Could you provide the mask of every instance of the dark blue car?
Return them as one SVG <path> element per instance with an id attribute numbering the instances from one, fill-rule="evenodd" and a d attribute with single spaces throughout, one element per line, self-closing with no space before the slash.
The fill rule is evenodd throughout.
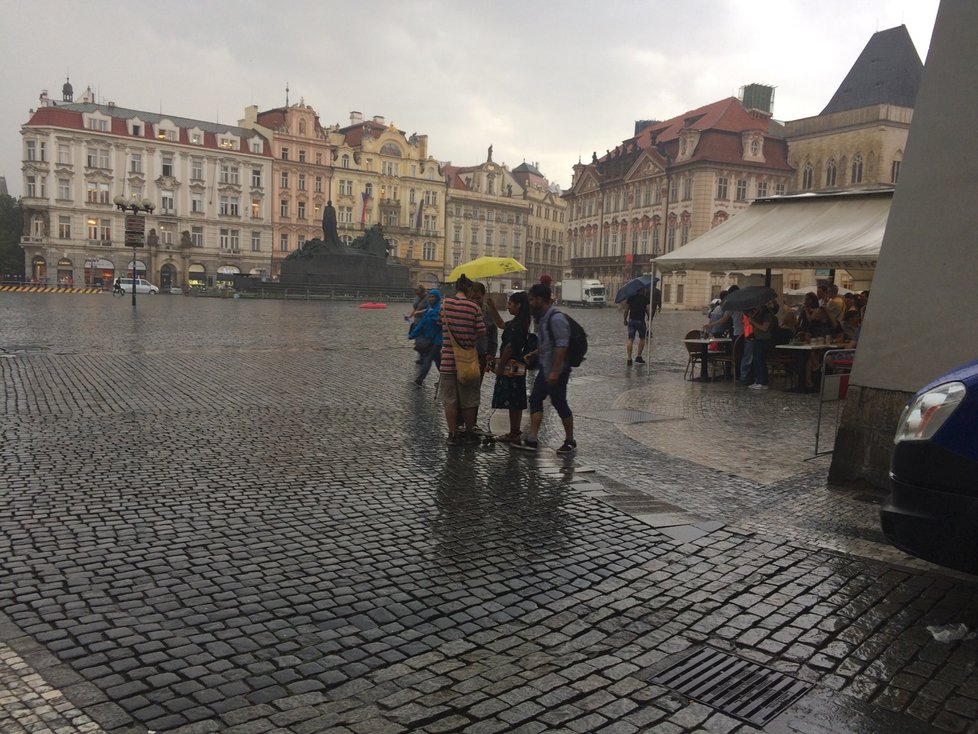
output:
<path id="1" fill-rule="evenodd" d="M 943 566 L 978 574 L 978 359 L 943 375 L 918 391 L 904 409 L 898 424 L 891 462 L 890 483 L 891 492 L 881 510 L 882 530 L 889 542 L 908 553 Z"/>

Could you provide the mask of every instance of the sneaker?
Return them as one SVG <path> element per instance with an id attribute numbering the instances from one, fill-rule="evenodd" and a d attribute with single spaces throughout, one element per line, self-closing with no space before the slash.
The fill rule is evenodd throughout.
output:
<path id="1" fill-rule="evenodd" d="M 412 382 L 419 388 L 423 387 L 423 382 L 420 380 L 416 379 Z"/>
<path id="2" fill-rule="evenodd" d="M 754 383 L 756 384 L 749 385 L 749 389 L 758 390 L 767 390 L 769 389 L 767 385 L 760 384 L 758 383 Z"/>
<path id="3" fill-rule="evenodd" d="M 567 455 L 571 454 L 575 452 L 577 447 L 576 440 L 572 439 L 565 439 L 562 445 L 556 450 L 556 454 L 561 455 Z"/>
<path id="4" fill-rule="evenodd" d="M 637 356 L 634 361 L 638 364 L 644 364 L 645 362 L 644 358 L 641 356 Z"/>
<path id="5" fill-rule="evenodd" d="M 466 432 L 459 433 L 458 437 L 459 443 L 463 445 L 475 445 L 481 443 L 482 440 L 482 436 L 475 432 Z"/>
<path id="6" fill-rule="evenodd" d="M 458 433 L 453 433 L 448 436 L 446 440 L 446 445 L 451 446 L 457 446 L 461 445 Z"/>
<path id="7" fill-rule="evenodd" d="M 628 360 L 627 358 L 627 366 L 632 366 L 633 364 L 633 360 L 629 358 Z"/>
<path id="8" fill-rule="evenodd" d="M 538 447 L 538 441 L 524 437 L 513 440 L 510 445 L 516 448 L 528 451 L 537 451 Z"/>

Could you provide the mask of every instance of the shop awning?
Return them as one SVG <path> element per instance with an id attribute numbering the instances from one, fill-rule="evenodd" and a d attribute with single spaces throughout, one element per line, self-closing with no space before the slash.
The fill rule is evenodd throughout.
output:
<path id="1" fill-rule="evenodd" d="M 852 192 L 833 194 L 811 194 L 755 200 L 742 212 L 674 252 L 658 257 L 654 261 L 659 270 L 668 271 L 692 269 L 712 271 L 825 268 L 867 270 L 874 269 L 879 254 L 893 193 L 892 188 L 880 191 Z"/>

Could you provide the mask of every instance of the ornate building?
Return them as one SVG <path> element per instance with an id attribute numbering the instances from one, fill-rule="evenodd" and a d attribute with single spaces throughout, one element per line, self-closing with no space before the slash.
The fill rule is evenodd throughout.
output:
<path id="1" fill-rule="evenodd" d="M 445 184 L 437 161 L 429 155 L 427 135 L 407 135 L 378 115 L 366 121 L 359 112 L 351 112 L 349 126 L 341 128 L 337 125 L 326 129 L 331 141 L 336 141 L 333 151 L 331 197 L 337 211 L 339 236 L 349 243 L 371 225 L 380 224 L 389 243 L 391 256 L 410 268 L 413 281 L 436 282 L 442 279 L 445 258 Z"/>
<path id="2" fill-rule="evenodd" d="M 133 272 L 132 251 L 124 242 L 124 215 L 113 203 L 114 197 L 148 199 L 156 208 L 147 218 L 146 246 L 137 250 L 135 271 L 164 288 L 197 284 L 212 285 L 231 281 L 236 273 L 263 275 L 269 270 L 272 228 L 267 188 L 271 175 L 271 157 L 267 140 L 253 130 L 96 103 L 90 89 L 75 103 L 70 85 L 66 83 L 62 102 L 52 102 L 42 93 L 40 105 L 22 127 L 25 229 L 23 240 L 28 277 L 34 281 L 75 285 L 109 284 L 115 276 Z"/>
<path id="3" fill-rule="evenodd" d="M 527 269 L 526 278 L 528 285 L 537 282 L 542 273 L 550 273 L 555 281 L 561 281 L 565 267 L 565 238 L 567 202 L 562 198 L 558 186 L 550 184 L 536 166 L 525 162 L 513 169 L 512 174 L 523 190 L 523 196 L 528 205 L 526 220 L 525 241 L 525 256 L 522 262 Z"/>
<path id="4" fill-rule="evenodd" d="M 504 165 L 493 162 L 491 145 L 486 160 L 480 165 L 461 167 L 444 164 L 442 169 L 447 187 L 446 224 L 450 247 L 442 278 L 455 266 L 481 256 L 512 257 L 524 262 L 524 246 L 529 207 L 520 183 Z M 528 273 L 521 272 L 488 284 L 495 291 L 525 288 Z"/>
<path id="5" fill-rule="evenodd" d="M 569 204 L 567 225 L 570 250 L 570 277 L 600 279 L 611 294 L 627 280 L 651 269 L 650 258 L 681 247 L 744 208 L 755 198 L 785 193 L 792 177 L 782 126 L 771 118 L 772 88 L 750 84 L 742 89 L 742 99 L 727 98 L 664 121 L 640 121 L 635 124 L 635 134 L 599 159 L 594 153 L 590 164 L 575 164 L 571 189 L 563 195 Z M 661 286 L 664 308 L 701 308 L 728 283 L 736 282 L 741 274 L 688 271 L 663 275 Z"/>
<path id="6" fill-rule="evenodd" d="M 282 259 L 309 239 L 321 238 L 323 210 L 329 198 L 333 152 L 342 140 L 341 136 L 322 127 L 315 111 L 300 100 L 300 104 L 289 105 L 259 113 L 256 106 L 246 107 L 244 119 L 238 122 L 241 127 L 256 130 L 269 140 L 272 148 L 273 166 L 271 186 L 271 213 L 273 229 L 270 268 L 272 278 L 278 278 Z"/>
<path id="7" fill-rule="evenodd" d="M 828 105 L 818 115 L 784 123 L 789 149 L 789 162 L 795 171 L 790 187 L 791 192 L 824 192 L 896 186 L 898 181 L 923 66 L 905 25 L 873 34 Z M 785 274 L 785 285 L 796 288 L 815 282 L 811 271 L 790 271 Z M 844 286 L 852 285 L 847 273 L 836 279 Z"/>

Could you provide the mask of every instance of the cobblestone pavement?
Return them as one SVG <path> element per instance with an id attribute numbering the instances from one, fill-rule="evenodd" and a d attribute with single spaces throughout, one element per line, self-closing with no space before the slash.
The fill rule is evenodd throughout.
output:
<path id="1" fill-rule="evenodd" d="M 875 525 L 879 492 L 827 488 L 825 458 L 811 461 L 817 401 L 773 390 L 760 396 L 725 383 L 684 383 L 681 334 L 700 323 L 698 314 L 666 314 L 657 319 L 651 367 L 625 368 L 619 315 L 611 310 L 573 312 L 591 333 L 592 350 L 570 385 L 581 451 L 571 460 L 496 447 L 447 448 L 433 381 L 419 391 L 410 382 L 411 353 L 399 310 L 361 311 L 347 304 L 144 298 L 136 308 L 102 296 L 71 302 L 45 294 L 0 294 L 0 411 L 2 422 L 0 508 L 0 732 L 403 732 L 977 731 L 976 639 L 937 642 L 927 626 L 978 622 L 975 579 L 937 569 L 887 548 Z M 812 685 L 786 712 L 751 724 L 649 679 L 706 646 Z M 552 413 L 541 442 L 560 443 Z"/>

